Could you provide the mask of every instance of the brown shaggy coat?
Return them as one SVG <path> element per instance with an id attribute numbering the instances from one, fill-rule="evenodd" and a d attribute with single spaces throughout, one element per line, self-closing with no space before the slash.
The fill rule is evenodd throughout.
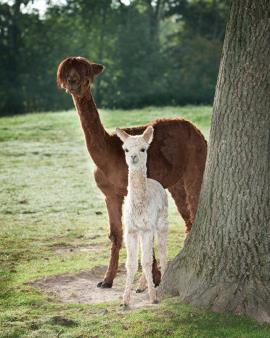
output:
<path id="1" fill-rule="evenodd" d="M 96 165 L 95 178 L 98 187 L 104 194 L 108 212 L 110 225 L 110 232 L 109 237 L 112 242 L 110 263 L 104 279 L 98 286 L 105 287 L 111 287 L 118 268 L 119 251 L 122 244 L 122 205 L 124 197 L 127 193 L 128 172 L 121 141 L 116 135 L 107 133 L 102 124 L 91 93 L 90 86 L 95 76 L 103 71 L 103 65 L 92 63 L 81 57 L 71 57 L 62 61 L 58 68 L 57 77 L 58 85 L 71 94 L 78 113 L 85 136 L 86 143 L 89 153 Z M 148 151 L 148 176 L 160 182 L 171 194 L 179 211 L 186 223 L 186 232 L 190 231 L 195 215 L 204 171 L 207 149 L 207 144 L 201 132 L 190 122 L 180 118 L 178 119 L 160 119 L 148 124 L 154 127 L 154 139 Z M 123 129 L 129 134 L 134 135 L 143 133 L 147 126 L 136 127 Z M 155 283 L 158 284 L 159 274 L 154 260 L 153 273 Z"/>

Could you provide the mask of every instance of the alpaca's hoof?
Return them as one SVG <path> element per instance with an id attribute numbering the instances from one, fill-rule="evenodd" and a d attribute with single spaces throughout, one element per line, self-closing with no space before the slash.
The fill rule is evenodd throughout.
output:
<path id="1" fill-rule="evenodd" d="M 136 293 L 143 293 L 145 290 L 145 288 L 137 288 L 136 291 Z"/>
<path id="2" fill-rule="evenodd" d="M 130 309 L 129 305 L 125 303 L 121 303 L 120 305 L 120 309 L 121 308 L 124 310 L 129 310 Z"/>
<path id="3" fill-rule="evenodd" d="M 152 304 L 159 304 L 159 300 L 156 299 L 152 301 Z"/>
<path id="4" fill-rule="evenodd" d="M 99 282 L 97 285 L 97 287 L 102 288 L 111 288 L 113 284 L 114 283 L 110 283 L 103 281 Z"/>

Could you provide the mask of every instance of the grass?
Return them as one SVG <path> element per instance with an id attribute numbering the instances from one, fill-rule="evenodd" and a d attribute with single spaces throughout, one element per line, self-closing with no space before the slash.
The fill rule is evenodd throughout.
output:
<path id="1" fill-rule="evenodd" d="M 42 294 L 26 283 L 41 277 L 86 269 L 96 266 L 107 264 L 110 244 L 107 238 L 107 216 L 102 196 L 96 187 L 92 176 L 93 164 L 86 151 L 79 122 L 74 111 L 53 113 L 32 114 L 0 119 L 0 337 L 144 337 L 163 337 L 167 336 L 185 338 L 236 337 L 261 338 L 270 337 L 270 328 L 266 325 L 260 325 L 246 318 L 208 312 L 181 304 L 177 299 L 168 299 L 154 309 L 143 309 L 132 312 L 120 312 L 118 303 L 113 303 L 94 305 L 70 304 L 62 304 L 56 298 Z M 111 130 L 118 126 L 130 126 L 144 123 L 157 118 L 179 116 L 192 120 L 208 138 L 211 107 L 201 107 L 180 107 L 150 108 L 128 111 L 102 111 L 101 116 L 105 126 Z M 173 258 L 183 244 L 183 223 L 170 199 L 169 258 Z M 52 248 L 56 245 L 79 245 L 93 245 L 97 249 L 86 252 L 73 252 L 66 255 L 56 254 Z M 122 249 L 120 261 L 124 263 L 125 253 Z"/>

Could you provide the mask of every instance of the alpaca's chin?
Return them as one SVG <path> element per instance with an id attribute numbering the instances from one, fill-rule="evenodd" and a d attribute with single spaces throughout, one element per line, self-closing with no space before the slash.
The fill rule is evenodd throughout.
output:
<path id="1" fill-rule="evenodd" d="M 80 86 L 75 88 L 74 87 L 72 88 L 67 88 L 68 93 L 72 94 L 70 95 L 81 96 L 81 88 Z"/>
<path id="2" fill-rule="evenodd" d="M 80 86 L 73 88 L 75 87 L 68 87 L 66 90 L 68 93 L 72 95 L 80 98 L 87 94 L 89 90 L 91 90 L 90 86 L 84 87 L 86 86 L 78 85 Z"/>
<path id="3" fill-rule="evenodd" d="M 69 87 L 68 89 L 70 93 L 78 94 L 80 91 L 80 86 L 75 86 L 77 87 Z"/>

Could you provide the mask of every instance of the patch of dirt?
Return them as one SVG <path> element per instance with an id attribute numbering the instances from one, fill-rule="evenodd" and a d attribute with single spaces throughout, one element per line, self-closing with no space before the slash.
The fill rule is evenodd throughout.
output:
<path id="1" fill-rule="evenodd" d="M 109 289 L 103 289 L 96 286 L 103 278 L 106 271 L 106 267 L 97 267 L 90 270 L 87 270 L 72 274 L 68 273 L 60 275 L 56 275 L 30 282 L 29 284 L 38 288 L 50 296 L 55 296 L 63 303 L 72 303 L 95 304 L 113 301 L 119 301 L 119 306 L 121 302 L 125 284 L 125 280 L 126 274 L 124 265 L 121 265 L 118 273 L 114 281 L 113 287 Z M 149 303 L 147 290 L 142 293 L 136 293 L 135 291 L 138 281 L 136 281 L 133 286 L 131 302 L 131 309 L 149 306 L 156 306 Z"/>

